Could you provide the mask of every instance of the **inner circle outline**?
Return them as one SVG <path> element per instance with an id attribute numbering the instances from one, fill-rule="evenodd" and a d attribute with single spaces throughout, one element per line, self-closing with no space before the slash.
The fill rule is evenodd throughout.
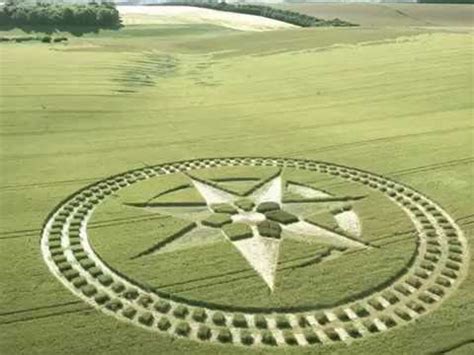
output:
<path id="1" fill-rule="evenodd" d="M 42 231 L 41 246 L 42 255 L 49 269 L 68 289 L 88 303 L 117 318 L 147 329 L 187 337 L 194 340 L 250 346 L 261 345 L 309 345 L 315 343 L 328 344 L 339 341 L 346 342 L 408 323 L 433 310 L 460 284 L 467 269 L 469 259 L 466 239 L 454 220 L 438 205 L 417 191 L 379 175 L 340 165 L 312 160 L 279 158 L 237 157 L 199 159 L 168 163 L 133 170 L 101 180 L 80 190 L 62 202 L 49 216 Z M 203 308 L 174 299 L 164 298 L 134 282 L 109 266 L 94 253 L 87 236 L 87 224 L 95 208 L 110 194 L 140 181 L 160 175 L 208 168 L 245 165 L 285 167 L 313 171 L 338 176 L 342 179 L 360 183 L 383 193 L 407 213 L 416 228 L 418 245 L 416 255 L 409 269 L 386 288 L 338 307 L 345 315 L 344 319 L 331 308 L 320 311 L 316 314 L 312 311 L 285 313 L 239 313 L 204 308 L 205 320 L 195 317 L 195 310 Z M 237 317 L 244 318 L 248 328 L 241 327 L 234 322 Z M 223 316 L 223 324 L 215 324 L 216 312 Z M 261 329 L 256 322 L 263 317 L 267 328 Z M 112 289 L 117 282 L 124 284 L 124 290 Z M 385 290 L 396 296 L 388 298 L 384 295 Z M 225 329 L 230 334 L 230 338 L 221 336 Z M 202 327 L 207 327 L 209 332 L 203 337 Z M 286 324 L 281 326 L 280 318 L 287 318 Z M 97 278 L 107 274 L 113 281 L 105 277 Z M 92 263 L 80 262 L 89 259 Z M 189 328 L 182 326 L 185 321 Z M 134 289 L 137 293 L 127 292 Z"/>

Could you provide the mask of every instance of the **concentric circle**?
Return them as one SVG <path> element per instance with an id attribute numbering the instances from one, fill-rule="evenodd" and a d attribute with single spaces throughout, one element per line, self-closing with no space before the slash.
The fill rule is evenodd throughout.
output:
<path id="1" fill-rule="evenodd" d="M 48 217 L 42 233 L 41 248 L 44 259 L 52 273 L 71 291 L 88 303 L 121 320 L 132 323 L 146 329 L 200 341 L 249 346 L 271 346 L 328 344 L 339 341 L 347 342 L 405 324 L 433 310 L 459 285 L 467 267 L 468 259 L 466 241 L 460 229 L 449 215 L 438 205 L 413 189 L 378 175 L 330 163 L 299 159 L 240 157 L 189 160 L 133 170 L 103 180 L 88 186 L 69 197 Z M 96 207 L 111 194 L 133 184 L 157 176 L 202 169 L 231 166 L 257 166 L 284 167 L 312 171 L 339 177 L 344 180 L 363 184 L 382 193 L 401 208 L 413 222 L 417 235 L 417 250 L 407 269 L 391 281 L 386 288 L 361 297 L 335 309 L 313 310 L 297 313 L 277 313 L 229 312 L 202 306 L 155 290 L 150 290 L 112 268 L 95 253 L 88 240 L 87 224 Z"/>

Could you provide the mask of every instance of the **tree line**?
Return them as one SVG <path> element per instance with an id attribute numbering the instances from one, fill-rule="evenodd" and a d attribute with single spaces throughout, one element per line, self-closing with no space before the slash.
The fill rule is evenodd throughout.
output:
<path id="1" fill-rule="evenodd" d="M 224 2 L 210 1 L 201 1 L 184 1 L 170 2 L 153 5 L 151 6 L 191 6 L 217 10 L 222 11 L 239 13 L 260 16 L 284 22 L 303 27 L 337 26 L 356 26 L 356 25 L 339 19 L 325 20 L 308 15 L 286 10 L 273 8 L 268 6 L 249 4 L 228 4 Z"/>
<path id="2" fill-rule="evenodd" d="M 15 26 L 27 25 L 36 26 L 34 25 L 51 26 L 83 26 L 106 27 L 115 27 L 120 25 L 120 17 L 114 3 L 106 2 L 97 3 L 93 2 L 86 4 L 57 4 L 43 3 L 39 2 L 34 4 L 23 3 L 19 1 L 9 0 L 0 9 L 0 25 Z"/>

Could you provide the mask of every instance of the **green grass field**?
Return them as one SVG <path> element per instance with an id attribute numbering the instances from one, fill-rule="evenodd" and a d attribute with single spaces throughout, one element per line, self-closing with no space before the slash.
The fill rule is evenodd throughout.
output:
<path id="1" fill-rule="evenodd" d="M 432 28 L 409 26 L 403 21 L 397 25 L 291 30 L 254 33 L 239 32 L 214 25 L 138 25 L 70 38 L 68 44 L 20 43 L 0 44 L 0 177 L 0 252 L 1 260 L 0 323 L 0 353 L 5 354 L 80 354 L 87 352 L 114 354 L 140 354 L 150 352 L 166 354 L 257 353 L 313 354 L 317 353 L 360 354 L 376 353 L 405 354 L 430 353 L 456 347 L 456 353 L 471 353 L 474 328 L 474 272 L 471 265 L 463 282 L 439 308 L 401 327 L 346 344 L 313 347 L 251 348 L 200 343 L 147 331 L 112 318 L 81 301 L 52 276 L 42 258 L 39 242 L 43 225 L 50 212 L 68 196 L 88 184 L 128 170 L 166 162 L 206 157 L 267 156 L 320 160 L 366 170 L 410 186 L 440 204 L 464 231 L 473 255 L 473 107 L 472 32 L 449 23 L 448 27 Z M 134 223 L 126 222 L 141 218 L 143 212 L 132 208 L 119 212 L 120 202 L 148 195 L 132 187 L 107 202 L 91 220 L 91 240 L 98 253 L 117 268 L 142 281 L 188 297 L 233 304 L 264 305 L 269 293 L 235 251 L 220 243 L 201 246 L 193 251 L 179 250 L 146 262 L 129 260 L 128 256 L 149 246 L 158 237 L 149 231 L 159 222 L 164 236 L 184 224 L 174 219 L 158 218 Z M 402 242 L 363 263 L 346 258 L 347 271 L 356 266 L 360 271 L 351 292 L 384 280 L 405 264 L 414 246 L 402 238 Z M 282 291 L 268 302 L 276 304 L 304 303 L 309 292 L 320 292 L 322 304 L 334 302 L 349 291 L 330 278 L 333 260 L 326 262 L 315 279 L 334 285 L 318 289 L 291 283 L 291 268 L 282 271 L 276 282 Z M 355 207 L 371 236 L 377 237 L 407 230 L 408 221 L 374 193 L 375 204 L 363 201 Z M 333 176 L 313 181 L 310 175 L 295 173 L 301 181 L 339 195 L 358 191 L 338 184 Z M 292 258 L 309 252 L 297 244 L 284 240 L 279 269 L 291 264 Z M 247 276 L 229 284 L 246 296 L 218 287 L 227 272 L 235 271 Z M 197 253 L 211 255 L 212 261 L 187 270 L 179 265 L 191 265 Z M 159 188 L 168 189 L 187 183 L 184 177 L 166 180 Z M 303 269 L 300 277 L 310 280 L 321 268 Z M 21 30 L 0 31 L 0 36 L 21 35 Z M 179 196 L 199 200 L 195 193 L 178 191 Z M 138 230 L 142 238 L 135 240 L 129 236 Z M 177 285 L 193 279 L 193 287 Z M 166 277 L 159 279 L 156 270 L 165 271 Z M 198 279 L 213 276 L 215 281 Z M 291 293 L 296 288 L 302 296 Z"/>

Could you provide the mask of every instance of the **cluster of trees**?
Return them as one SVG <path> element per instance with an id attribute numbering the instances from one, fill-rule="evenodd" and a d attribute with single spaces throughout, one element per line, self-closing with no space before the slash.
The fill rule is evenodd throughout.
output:
<path id="1" fill-rule="evenodd" d="M 198 1 L 170 2 L 157 5 L 159 6 L 168 5 L 191 6 L 212 9 L 222 11 L 246 14 L 261 16 L 304 27 L 333 26 L 356 26 L 353 24 L 339 19 L 325 20 L 304 14 L 286 10 L 278 9 L 267 6 L 248 4 L 228 4 L 224 2 L 208 1 Z"/>
<path id="2" fill-rule="evenodd" d="M 33 4 L 23 3 L 19 1 L 10 0 L 2 7 L 0 7 L 0 24 L 5 25 L 13 25 L 18 26 L 25 25 L 66 26 L 83 26 L 106 27 L 115 27 L 120 25 L 120 17 L 118 12 L 113 3 L 105 2 L 100 3 L 92 2 L 88 4 L 73 4 L 69 5 L 63 4 L 57 4 L 39 3 Z"/>

